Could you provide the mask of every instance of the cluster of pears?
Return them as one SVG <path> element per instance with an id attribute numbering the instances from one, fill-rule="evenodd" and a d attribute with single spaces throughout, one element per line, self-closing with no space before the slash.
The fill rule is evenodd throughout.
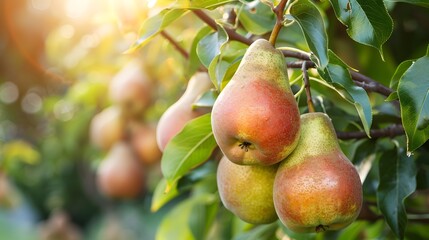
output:
<path id="1" fill-rule="evenodd" d="M 135 58 L 122 68 L 113 78 L 110 83 L 109 88 L 110 98 L 113 104 L 100 112 L 93 117 L 90 128 L 90 138 L 92 143 L 107 153 L 97 169 L 97 185 L 100 192 L 109 197 L 118 198 L 133 198 L 142 192 L 145 184 L 146 170 L 154 166 L 160 161 L 162 153 L 158 148 L 156 137 L 156 128 L 155 124 L 142 122 L 139 118 L 152 103 L 152 84 L 142 67 L 142 62 Z"/>
<path id="2" fill-rule="evenodd" d="M 225 207 L 246 222 L 257 224 L 271 223 L 279 218 L 290 230 L 297 232 L 318 232 L 328 230 L 337 230 L 347 226 L 357 218 L 362 204 L 362 185 L 357 171 L 341 150 L 330 118 L 325 113 L 309 113 L 300 115 L 294 96 L 289 85 L 285 62 L 282 53 L 274 48 L 268 41 L 260 39 L 254 42 L 246 52 L 234 76 L 220 94 L 212 109 L 212 127 L 215 138 L 224 155 L 219 164 L 217 172 L 217 182 L 220 196 Z"/>

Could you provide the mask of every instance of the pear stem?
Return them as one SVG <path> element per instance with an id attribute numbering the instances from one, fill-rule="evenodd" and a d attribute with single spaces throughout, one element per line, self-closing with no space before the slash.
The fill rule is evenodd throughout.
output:
<path id="1" fill-rule="evenodd" d="M 274 47 L 275 45 L 275 43 L 280 31 L 283 26 L 284 16 L 284 12 L 287 1 L 288 0 L 282 0 L 273 10 L 276 16 L 276 23 L 272 31 L 270 36 L 269 41 Z"/>
<path id="2" fill-rule="evenodd" d="M 308 111 L 311 113 L 315 112 L 315 108 L 313 103 L 310 88 L 310 83 L 308 74 L 307 69 L 308 69 L 307 65 L 307 61 L 304 61 L 301 68 L 303 73 L 303 77 L 307 100 Z"/>

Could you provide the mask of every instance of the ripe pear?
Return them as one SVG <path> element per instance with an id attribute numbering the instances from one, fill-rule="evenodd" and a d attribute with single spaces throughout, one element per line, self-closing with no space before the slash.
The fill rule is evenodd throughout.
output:
<path id="1" fill-rule="evenodd" d="M 107 196 L 115 198 L 132 198 L 137 196 L 142 191 L 144 172 L 138 160 L 133 154 L 132 149 L 124 142 L 120 142 L 115 144 L 108 154 L 107 158 L 101 162 L 97 172 L 97 182 L 100 192 Z"/>
<path id="2" fill-rule="evenodd" d="M 114 144 L 122 139 L 124 135 L 124 120 L 122 116 L 122 113 L 120 108 L 116 106 L 112 106 L 105 109 L 93 117 L 90 127 L 90 138 L 92 143 L 100 148 L 104 150 L 108 150 Z"/>
<path id="3" fill-rule="evenodd" d="M 212 114 L 212 126 L 215 139 L 224 154 L 232 161 L 238 164 L 250 164 L 271 165 L 279 162 L 289 155 L 296 146 L 299 136 L 300 122 L 297 104 L 289 84 L 285 61 L 281 52 L 277 50 L 266 40 L 259 39 L 248 48 L 235 74 L 220 94 L 213 107 Z"/>
<path id="4" fill-rule="evenodd" d="M 274 208 L 273 197 L 273 185 L 278 165 L 278 164 L 270 166 L 248 165 L 238 165 L 229 160 L 224 156 L 220 161 L 217 171 L 217 181 L 218 189 L 221 200 L 225 207 L 241 219 L 249 223 L 256 224 L 263 224 L 270 223 L 278 219 Z"/>
<path id="5" fill-rule="evenodd" d="M 277 172 L 274 184 L 274 202 L 276 211 L 281 221 L 291 230 L 297 232 L 318 232 L 328 230 L 336 230 L 346 227 L 356 219 L 362 206 L 362 185 L 357 171 L 341 150 L 330 118 L 325 113 L 309 113 L 301 115 L 301 135 L 298 145 L 292 154 L 281 163 Z"/>
<path id="6" fill-rule="evenodd" d="M 203 93 L 209 90 L 212 86 L 208 73 L 204 72 L 198 72 L 193 75 L 188 84 L 186 90 L 179 100 L 169 107 L 163 114 L 160 119 L 158 123 L 157 130 L 157 140 L 158 146 L 162 152 L 163 151 L 168 142 L 178 133 L 180 132 L 187 122 L 210 111 L 206 109 L 200 108 L 194 109 L 192 105 Z"/>
<path id="7" fill-rule="evenodd" d="M 156 126 L 149 124 L 135 123 L 135 122 L 130 124 L 131 126 L 131 144 L 140 161 L 144 164 L 151 165 L 159 162 L 162 156 L 162 152 L 158 148 L 156 136 Z"/>
<path id="8" fill-rule="evenodd" d="M 144 111 L 150 104 L 152 100 L 152 84 L 148 76 L 142 67 L 143 63 L 139 59 L 134 59 L 126 65 L 114 76 L 109 85 L 109 92 L 112 102 L 120 106 L 124 109 L 127 114 L 133 115 L 138 114 Z"/>

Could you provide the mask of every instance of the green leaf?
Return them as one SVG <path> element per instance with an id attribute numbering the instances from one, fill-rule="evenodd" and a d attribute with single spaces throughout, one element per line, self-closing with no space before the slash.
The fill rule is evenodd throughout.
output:
<path id="1" fill-rule="evenodd" d="M 202 95 L 193 103 L 192 108 L 194 109 L 200 107 L 212 107 L 216 99 L 217 99 L 218 93 L 216 90 L 210 89 L 212 90 L 210 90 L 206 92 Z"/>
<path id="2" fill-rule="evenodd" d="M 217 145 L 212 132 L 211 123 L 211 114 L 206 114 L 202 116 L 192 120 L 186 124 L 183 130 L 174 137 L 172 139 L 167 145 L 164 151 L 161 162 L 161 169 L 163 174 L 167 181 L 167 185 L 170 187 L 185 174 L 191 169 L 199 165 L 208 159 L 214 149 Z"/>
<path id="3" fill-rule="evenodd" d="M 389 38 L 393 30 L 393 22 L 384 4 L 383 0 L 330 0 L 338 20 L 346 26 L 348 35 L 355 41 L 365 45 L 371 46 L 379 50 L 381 56 L 383 59 L 382 46 Z"/>
<path id="4" fill-rule="evenodd" d="M 239 65 L 244 54 L 248 48 L 248 46 L 238 42 L 232 41 L 227 44 L 222 48 L 221 53 L 213 60 L 208 69 L 210 77 L 216 87 L 217 90 L 220 91 L 223 89 L 235 73 Z"/>
<path id="5" fill-rule="evenodd" d="M 219 208 L 219 207 L 218 197 L 210 199 L 209 195 L 205 195 L 208 197 L 207 201 L 197 202 L 192 208 L 192 213 L 189 219 L 189 225 L 192 233 L 195 239 L 206 239 L 209 232 L 211 226 L 212 226 Z"/>
<path id="6" fill-rule="evenodd" d="M 319 68 L 318 70 L 320 74 L 325 80 L 334 85 L 334 87 L 343 89 L 350 95 L 351 99 L 345 98 L 348 100 L 354 105 L 360 118 L 366 133 L 370 138 L 370 130 L 372 123 L 372 113 L 371 104 L 368 95 L 364 89 L 360 87 L 355 85 L 351 77 L 346 65 L 332 51 L 329 51 L 329 56 L 330 62 L 324 70 Z"/>
<path id="7" fill-rule="evenodd" d="M 156 236 L 156 240 L 175 239 L 185 239 L 189 240 L 196 239 L 201 239 L 199 238 L 195 238 L 193 235 L 190 223 L 195 220 L 190 220 L 195 217 L 195 211 L 196 206 L 201 205 L 209 206 L 207 218 L 201 220 L 203 224 L 211 221 L 210 218 L 214 218 L 214 210 L 210 209 L 209 205 L 210 206 L 216 203 L 216 198 L 211 194 L 204 195 L 194 196 L 181 202 L 172 209 L 163 219 L 157 231 Z"/>
<path id="8" fill-rule="evenodd" d="M 299 24 L 304 34 L 307 43 L 310 49 L 317 58 L 316 62 L 319 68 L 324 69 L 328 64 L 328 39 L 323 18 L 317 7 L 309 0 L 299 0 L 294 3 L 290 8 L 290 12 L 293 17 Z"/>
<path id="9" fill-rule="evenodd" d="M 240 22 L 247 31 L 253 34 L 258 35 L 262 35 L 271 31 L 272 31 L 273 27 L 275 24 L 276 20 L 275 16 L 273 12 L 269 6 L 258 1 L 252 1 L 254 2 L 247 3 L 242 10 L 238 13 L 238 18 Z"/>
<path id="10" fill-rule="evenodd" d="M 217 24 L 218 28 L 215 32 L 209 34 L 202 39 L 201 40 L 198 44 L 197 49 L 197 54 L 204 66 L 208 68 L 210 64 L 215 58 L 217 56 L 221 53 L 221 49 L 228 40 L 228 36 L 225 30 L 222 26 L 218 25 Z"/>
<path id="11" fill-rule="evenodd" d="M 256 226 L 256 227 L 249 231 L 241 234 L 235 237 L 234 240 L 267 240 L 276 239 L 276 231 L 278 227 L 278 223 L 274 221 L 274 223 Z"/>
<path id="12" fill-rule="evenodd" d="M 172 5 L 173 8 L 177 8 L 194 9 L 207 9 L 211 10 L 228 3 L 238 2 L 238 0 L 205 0 L 203 1 L 199 0 L 195 1 L 189 0 L 177 0 L 175 4 Z"/>
<path id="13" fill-rule="evenodd" d="M 400 102 L 402 122 L 407 136 L 407 151 L 411 152 L 415 150 L 423 144 L 429 139 L 429 67 L 429 52 L 427 55 L 418 59 L 404 73 L 399 81 L 398 90 L 398 94 Z"/>
<path id="14" fill-rule="evenodd" d="M 198 56 L 197 51 L 198 44 L 202 38 L 209 34 L 212 30 L 210 26 L 206 26 L 202 28 L 201 28 L 193 39 L 193 40 L 189 56 L 188 74 L 191 76 L 195 73 L 200 66 L 201 62 Z"/>
<path id="15" fill-rule="evenodd" d="M 176 20 L 180 18 L 186 14 L 189 10 L 181 9 L 165 9 L 158 14 L 148 19 L 144 22 L 140 28 L 139 34 L 139 38 L 130 48 L 127 52 L 131 52 L 136 50 L 142 47 L 150 41 L 155 35 L 159 33 L 169 25 Z"/>
<path id="16" fill-rule="evenodd" d="M 392 231 L 400 238 L 404 239 L 404 233 L 407 223 L 407 218 L 404 203 L 405 198 L 415 191 L 416 187 L 416 172 L 417 174 L 415 163 L 413 157 L 407 157 L 403 151 L 398 153 L 397 147 L 392 150 L 385 151 L 380 158 L 379 167 L 379 184 L 377 192 L 377 199 L 378 205 Z"/>
<path id="17" fill-rule="evenodd" d="M 40 155 L 38 151 L 32 146 L 28 143 L 24 141 L 20 140 L 15 140 L 7 143 L 0 147 L 0 156 L 2 157 L 2 161 L 0 161 L 0 163 L 4 164 L 8 164 L 13 162 L 16 161 L 20 161 L 24 162 L 28 164 L 34 164 L 38 163 L 40 159 Z"/>
<path id="18" fill-rule="evenodd" d="M 396 90 L 398 86 L 399 82 L 400 79 L 408 68 L 412 65 L 415 60 L 407 60 L 399 64 L 399 65 L 396 69 L 394 74 L 391 79 L 389 87 Z"/>
<path id="19" fill-rule="evenodd" d="M 167 182 L 165 178 L 162 178 L 158 183 L 154 191 L 151 204 L 151 211 L 154 212 L 158 211 L 160 208 L 173 199 L 180 194 L 177 188 L 177 182 L 175 182 L 171 185 L 169 186 L 169 190 L 170 191 L 166 192 L 167 186 Z"/>
<path id="20" fill-rule="evenodd" d="M 391 2 L 402 2 L 416 5 L 424 7 L 428 7 L 429 9 L 429 2 L 426 0 L 386 0 L 384 1 Z"/>

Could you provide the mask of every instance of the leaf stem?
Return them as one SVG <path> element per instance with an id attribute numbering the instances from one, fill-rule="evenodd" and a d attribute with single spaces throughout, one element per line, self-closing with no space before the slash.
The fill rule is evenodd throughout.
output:
<path id="1" fill-rule="evenodd" d="M 307 69 L 308 69 L 307 65 L 307 61 L 303 61 L 302 64 L 301 68 L 303 75 L 304 85 L 307 98 L 307 101 L 308 111 L 311 113 L 315 112 L 315 108 L 313 103 L 310 88 L 310 83 L 308 74 Z"/>
<path id="2" fill-rule="evenodd" d="M 274 46 L 275 46 L 275 43 L 280 31 L 283 26 L 284 16 L 283 18 L 285 8 L 287 1 L 288 0 L 281 0 L 281 1 L 273 10 L 276 16 L 276 22 L 272 32 L 271 33 L 269 40 L 270 43 Z"/>
<path id="3" fill-rule="evenodd" d="M 173 45 L 178 52 L 186 59 L 189 59 L 189 54 L 183 47 L 179 45 L 177 41 L 170 36 L 164 29 L 160 34 Z"/>

